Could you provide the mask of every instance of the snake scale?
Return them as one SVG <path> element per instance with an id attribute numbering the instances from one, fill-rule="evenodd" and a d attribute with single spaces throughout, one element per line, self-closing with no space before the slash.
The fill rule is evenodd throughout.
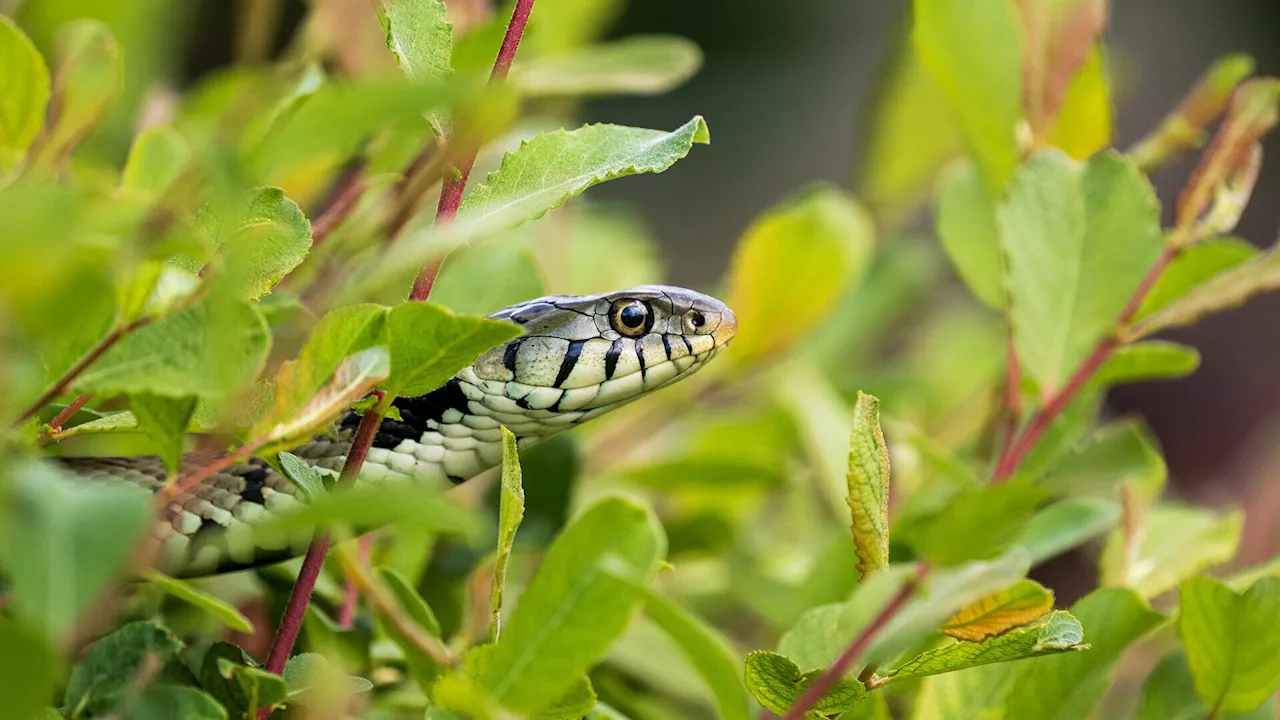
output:
<path id="1" fill-rule="evenodd" d="M 501 425 L 516 435 L 521 448 L 590 420 L 696 372 L 720 352 L 734 336 L 738 326 L 733 312 L 720 301 L 691 290 L 669 286 L 649 285 L 596 295 L 543 297 L 508 307 L 488 316 L 522 325 L 524 335 L 488 351 L 436 390 L 417 397 L 399 397 L 393 402 L 400 419 L 384 418 L 360 474 L 360 482 L 407 481 L 461 483 L 502 462 Z M 256 531 L 263 521 L 301 503 L 294 485 L 259 457 L 231 466 L 174 499 L 167 520 L 154 527 L 162 548 L 157 565 L 164 573 L 189 577 L 231 571 L 280 561 L 304 553 L 309 538 L 272 536 Z M 159 457 L 65 458 L 63 462 L 78 475 L 100 481 L 126 482 L 157 492 L 167 477 Z M 353 410 L 331 429 L 291 452 L 330 475 L 341 469 L 361 415 Z M 183 470 L 211 459 L 186 455 Z"/>

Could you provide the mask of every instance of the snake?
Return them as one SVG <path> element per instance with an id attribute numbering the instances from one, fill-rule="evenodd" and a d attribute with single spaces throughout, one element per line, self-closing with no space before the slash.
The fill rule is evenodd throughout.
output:
<path id="1" fill-rule="evenodd" d="M 521 326 L 523 334 L 485 352 L 439 387 L 423 395 L 395 397 L 374 438 L 356 483 L 398 482 L 460 484 L 502 463 L 504 425 L 514 436 L 521 451 L 554 434 L 571 429 L 696 373 L 727 346 L 737 333 L 737 317 L 722 301 L 689 289 L 662 285 L 646 285 L 601 294 L 545 296 L 510 306 L 486 316 Z M 305 552 L 312 536 L 261 532 L 266 523 L 306 503 L 305 495 L 265 459 L 256 456 L 232 465 L 174 496 L 152 531 L 160 546 L 155 568 L 174 577 L 199 577 L 287 561 Z M 160 456 L 121 457 L 66 457 L 58 460 L 80 479 L 121 483 L 158 493 L 170 477 Z M 323 432 L 290 451 L 323 475 L 334 476 L 343 466 L 363 413 L 352 408 Z M 209 456 L 185 454 L 180 472 L 211 462 Z"/>

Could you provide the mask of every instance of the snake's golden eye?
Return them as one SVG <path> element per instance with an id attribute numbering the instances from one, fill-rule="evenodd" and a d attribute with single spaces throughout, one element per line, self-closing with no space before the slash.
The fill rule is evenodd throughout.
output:
<path id="1" fill-rule="evenodd" d="M 644 335 L 653 327 L 653 316 L 649 307 L 646 303 L 633 299 L 623 299 L 615 302 L 610 310 L 609 318 L 612 328 L 623 336 L 634 338 Z"/>

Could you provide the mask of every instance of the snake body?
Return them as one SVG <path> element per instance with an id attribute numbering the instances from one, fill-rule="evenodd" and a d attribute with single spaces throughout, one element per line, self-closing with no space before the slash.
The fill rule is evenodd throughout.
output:
<path id="1" fill-rule="evenodd" d="M 383 419 L 358 481 L 463 482 L 502 462 L 502 425 L 515 434 L 520 448 L 581 424 L 694 373 L 720 352 L 736 333 L 736 319 L 729 308 L 716 299 L 684 288 L 650 285 L 596 295 L 542 297 L 505 308 L 488 316 L 521 325 L 525 334 L 487 352 L 440 387 L 422 396 L 397 398 L 393 404 L 400 417 Z M 172 575 L 193 577 L 277 562 L 304 553 L 308 538 L 265 534 L 254 530 L 272 515 L 286 512 L 301 501 L 294 485 L 259 457 L 230 467 L 175 498 L 169 510 L 170 519 L 154 528 L 162 543 L 158 568 Z M 79 475 L 102 481 L 126 482 L 157 492 L 164 484 L 167 472 L 158 456 L 67 458 L 65 464 Z M 361 413 L 351 411 L 332 430 L 291 451 L 323 473 L 336 473 L 344 463 Z M 209 463 L 209 457 L 186 456 L 183 468 Z"/>

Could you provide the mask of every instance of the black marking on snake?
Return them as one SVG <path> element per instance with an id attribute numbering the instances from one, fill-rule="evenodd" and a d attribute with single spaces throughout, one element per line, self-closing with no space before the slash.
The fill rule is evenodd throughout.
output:
<path id="1" fill-rule="evenodd" d="M 528 395 L 515 399 L 514 402 L 519 408 L 527 410 L 532 409 L 528 403 L 527 399 Z"/>
<path id="2" fill-rule="evenodd" d="M 681 339 L 685 345 L 687 350 L 688 355 L 692 355 L 694 354 L 692 346 L 688 339 L 685 336 L 681 335 Z"/>
<path id="3" fill-rule="evenodd" d="M 646 371 L 646 367 L 644 355 L 642 350 L 640 342 L 637 341 L 634 345 L 635 353 L 638 361 L 642 383 L 644 379 Z"/>
<path id="4" fill-rule="evenodd" d="M 672 351 L 668 335 L 664 333 L 661 336 L 665 353 L 668 360 L 672 360 Z"/>
<path id="5" fill-rule="evenodd" d="M 465 482 L 466 478 L 450 474 L 446 476 L 451 483 L 455 485 L 459 485 Z"/>
<path id="6" fill-rule="evenodd" d="M 524 325 L 540 316 L 555 307 L 549 303 L 537 302 L 520 308 L 510 314 L 509 319 L 517 324 Z"/>
<path id="7" fill-rule="evenodd" d="M 567 395 L 567 390 L 561 390 L 560 394 L 556 401 L 552 405 L 547 408 L 549 412 L 556 413 L 560 412 L 560 403 L 564 400 Z"/>
<path id="8" fill-rule="evenodd" d="M 607 380 L 612 378 L 622 351 L 622 338 L 618 338 L 612 344 L 605 357 L 605 376 Z"/>
<path id="9" fill-rule="evenodd" d="M 265 506 L 265 498 L 263 494 L 263 490 L 269 475 L 269 470 L 264 466 L 259 466 L 255 461 L 253 469 L 241 475 L 244 484 L 239 496 L 244 500 Z"/>
<path id="10" fill-rule="evenodd" d="M 567 379 L 576 365 L 586 341 L 584 340 L 576 340 L 570 342 L 554 383 L 554 387 L 560 387 Z"/>
<path id="11" fill-rule="evenodd" d="M 572 312 L 588 317 L 593 317 L 593 313 L 586 312 L 573 307 L 568 307 L 552 302 L 551 304 L 555 307 L 561 310 Z"/>
<path id="12" fill-rule="evenodd" d="M 516 371 L 516 362 L 518 352 L 524 340 L 517 340 L 508 344 L 505 349 L 503 359 L 504 367 L 510 371 L 514 378 Z"/>

